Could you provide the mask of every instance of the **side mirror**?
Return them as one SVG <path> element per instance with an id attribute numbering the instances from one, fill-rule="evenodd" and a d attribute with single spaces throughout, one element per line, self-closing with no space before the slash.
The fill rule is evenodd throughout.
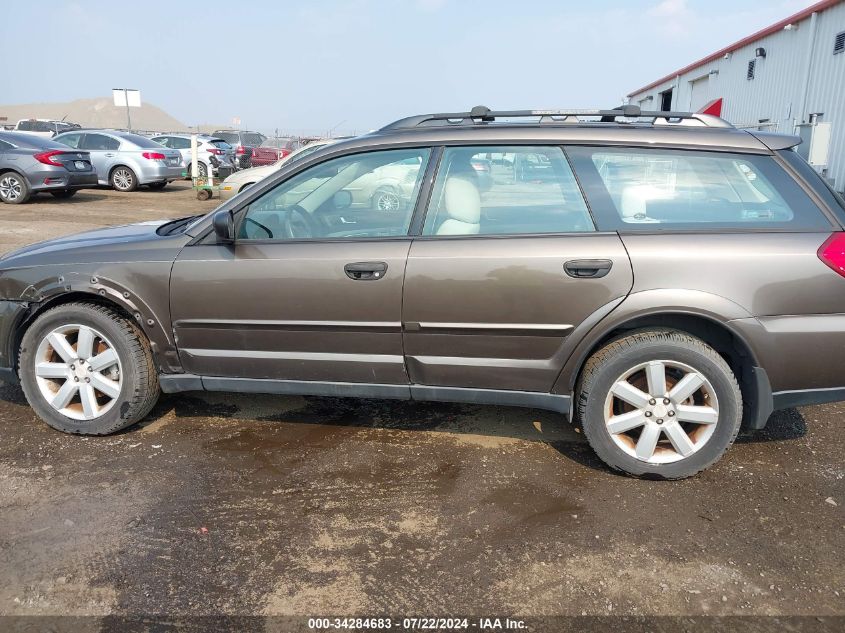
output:
<path id="1" fill-rule="evenodd" d="M 222 210 L 215 213 L 212 220 L 213 227 L 219 243 L 230 243 L 234 242 L 234 220 L 232 212 L 228 210 Z"/>

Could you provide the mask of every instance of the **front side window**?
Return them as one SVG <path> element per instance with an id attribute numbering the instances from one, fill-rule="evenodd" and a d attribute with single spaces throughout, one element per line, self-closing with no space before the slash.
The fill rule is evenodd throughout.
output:
<path id="1" fill-rule="evenodd" d="M 562 233 L 592 231 L 594 227 L 585 202 L 562 150 L 558 147 L 536 146 L 478 146 L 474 147 L 450 147 L 445 150 L 427 213 L 423 233 L 427 235 L 469 235 Z"/>
<path id="2" fill-rule="evenodd" d="M 430 153 L 429 149 L 404 149 L 363 153 L 332 159 L 311 167 L 278 185 L 250 203 L 239 225 L 238 238 L 248 240 L 365 239 L 406 236 Z"/>
<path id="3" fill-rule="evenodd" d="M 807 230 L 826 230 L 830 226 L 821 212 L 796 182 L 770 156 L 681 150 L 636 149 L 573 147 L 567 149 L 601 228 L 605 230 L 657 230 L 719 228 L 757 228 Z"/>
<path id="4" fill-rule="evenodd" d="M 79 148 L 80 138 L 81 140 L 82 134 L 80 133 L 69 133 L 53 139 L 55 141 L 62 144 L 75 149 Z"/>

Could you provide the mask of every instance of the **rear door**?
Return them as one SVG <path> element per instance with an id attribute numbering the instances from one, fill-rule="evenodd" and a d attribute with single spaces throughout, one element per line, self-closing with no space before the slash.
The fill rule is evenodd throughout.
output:
<path id="1" fill-rule="evenodd" d="M 405 356 L 412 384 L 509 390 L 549 392 L 564 362 L 568 337 L 589 317 L 625 298 L 633 283 L 630 261 L 617 233 L 598 233 L 561 148 L 546 146 L 479 146 L 445 148 L 424 221 L 423 233 L 411 246 L 406 273 L 403 306 Z"/>

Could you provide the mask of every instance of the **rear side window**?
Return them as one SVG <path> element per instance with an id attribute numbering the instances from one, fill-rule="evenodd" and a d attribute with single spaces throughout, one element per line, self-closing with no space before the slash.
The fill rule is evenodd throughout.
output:
<path id="1" fill-rule="evenodd" d="M 242 133 L 241 136 L 241 140 L 244 145 L 249 146 L 255 146 L 253 147 L 261 146 L 265 139 L 262 135 L 255 133 Z"/>
<path id="2" fill-rule="evenodd" d="M 593 231 L 594 227 L 584 200 L 562 150 L 558 147 L 536 146 L 477 146 L 473 147 L 450 147 L 444 151 L 422 232 L 426 235 L 456 235 L 537 234 Z"/>
<path id="3" fill-rule="evenodd" d="M 222 140 L 213 140 L 209 143 L 222 150 L 229 150 L 233 147 L 228 143 Z"/>
<path id="4" fill-rule="evenodd" d="M 95 150 L 117 150 L 120 146 L 120 141 L 111 137 L 99 134 L 86 133 L 83 138 L 82 142 L 80 146 L 82 149 Z"/>
<path id="5" fill-rule="evenodd" d="M 2 140 L 0 140 L 0 151 L 12 149 L 15 147 L 12 144 Z"/>
<path id="6" fill-rule="evenodd" d="M 600 227 L 604 230 L 657 230 L 748 229 L 830 230 L 830 223 L 799 185 L 777 163 L 771 156 L 678 150 L 571 147 L 567 149 Z"/>
<path id="7" fill-rule="evenodd" d="M 223 132 L 216 133 L 214 135 L 218 137 L 231 145 L 235 145 L 239 144 L 239 135 L 236 133 Z"/>

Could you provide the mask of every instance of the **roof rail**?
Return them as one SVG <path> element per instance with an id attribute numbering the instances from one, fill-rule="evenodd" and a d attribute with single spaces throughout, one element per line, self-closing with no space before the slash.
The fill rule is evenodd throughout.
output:
<path id="1" fill-rule="evenodd" d="M 730 123 L 717 116 L 698 113 L 665 111 L 642 111 L 639 106 L 630 104 L 608 110 L 586 109 L 534 110 L 494 111 L 485 106 L 475 106 L 468 112 L 418 115 L 404 118 L 384 126 L 381 130 L 391 130 L 443 126 L 468 126 L 492 123 L 501 118 L 539 118 L 539 124 L 575 124 L 596 121 L 584 121 L 581 117 L 599 117 L 601 123 L 615 123 L 619 117 L 626 119 L 650 119 L 651 125 L 675 125 L 732 128 Z"/>

